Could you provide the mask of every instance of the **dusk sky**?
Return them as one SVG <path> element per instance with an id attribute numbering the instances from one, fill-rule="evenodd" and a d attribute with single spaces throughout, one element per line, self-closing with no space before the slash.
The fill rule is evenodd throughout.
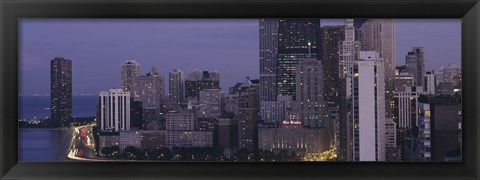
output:
<path id="1" fill-rule="evenodd" d="M 258 19 L 158 19 L 140 20 L 134 19 L 118 20 L 106 19 L 102 20 L 94 19 L 77 20 L 67 19 L 25 19 L 20 21 L 20 70 L 20 94 L 50 94 L 50 60 L 58 56 L 73 60 L 73 94 L 83 93 L 98 94 L 98 92 L 120 87 L 120 74 L 121 64 L 130 59 L 134 59 L 141 64 L 141 74 L 147 73 L 152 66 L 156 66 L 166 80 L 165 88 L 168 89 L 168 73 L 174 68 L 179 68 L 187 75 L 192 69 L 211 70 L 218 70 L 221 74 L 220 87 L 225 91 L 238 82 L 243 82 L 246 75 L 258 79 L 259 73 L 259 38 Z M 425 52 L 426 71 L 437 70 L 442 66 L 450 64 L 460 64 L 461 58 L 461 19 L 428 20 L 409 19 L 396 20 L 396 64 L 405 64 L 405 54 L 414 47 L 423 45 Z M 344 25 L 344 19 L 321 20 L 321 25 Z"/>

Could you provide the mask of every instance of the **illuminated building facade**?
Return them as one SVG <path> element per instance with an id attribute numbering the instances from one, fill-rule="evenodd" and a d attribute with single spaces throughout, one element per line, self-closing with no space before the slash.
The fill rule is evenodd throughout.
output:
<path id="1" fill-rule="evenodd" d="M 51 80 L 50 78 L 51 83 L 50 86 L 51 90 L 50 97 L 50 106 L 51 118 L 54 126 L 68 126 L 68 122 L 72 121 L 72 60 L 61 57 L 56 57 L 50 61 Z"/>
<path id="2" fill-rule="evenodd" d="M 130 100 L 130 92 L 126 92 L 121 89 L 111 89 L 107 92 L 100 92 L 99 94 L 100 114 L 99 112 L 100 128 L 101 131 L 107 131 L 118 132 L 124 130 L 130 130 L 130 117 L 131 119 L 130 112 L 131 114 L 130 107 L 131 107 Z"/>
<path id="3" fill-rule="evenodd" d="M 353 109 L 352 113 L 352 132 L 353 148 L 352 161 L 385 161 L 385 144 L 385 103 L 384 66 L 378 52 L 372 51 L 360 51 L 359 57 L 359 61 L 355 62 L 353 67 L 352 100 Z"/>

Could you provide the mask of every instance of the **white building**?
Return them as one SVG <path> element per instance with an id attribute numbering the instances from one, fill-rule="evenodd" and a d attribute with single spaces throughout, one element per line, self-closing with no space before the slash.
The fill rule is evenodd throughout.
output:
<path id="1" fill-rule="evenodd" d="M 359 56 L 359 61 L 354 62 L 353 73 L 352 103 L 353 107 L 352 118 L 353 152 L 352 157 L 354 161 L 385 161 L 386 157 L 385 148 L 385 118 L 385 92 L 384 69 L 384 65 L 378 52 L 372 51 L 360 51 Z"/>
<path id="2" fill-rule="evenodd" d="M 121 130 L 130 130 L 130 92 L 126 92 L 121 89 L 110 89 L 109 92 L 99 92 L 100 104 L 100 115 L 99 119 L 100 121 L 100 127 L 101 131 L 112 131 L 117 132 Z"/>
<path id="3" fill-rule="evenodd" d="M 426 72 L 425 79 L 425 86 L 424 84 L 425 90 L 424 88 L 425 93 L 430 95 L 434 95 L 436 91 L 435 89 L 436 85 L 436 76 L 433 71 L 429 71 L 431 72 Z"/>
<path id="4" fill-rule="evenodd" d="M 423 87 L 421 86 L 407 86 L 404 91 L 396 92 L 395 93 L 395 97 L 397 102 L 398 110 L 398 127 L 401 128 L 409 129 L 413 126 L 417 126 L 418 124 L 418 110 L 417 105 L 419 96 L 424 93 L 423 91 Z"/>

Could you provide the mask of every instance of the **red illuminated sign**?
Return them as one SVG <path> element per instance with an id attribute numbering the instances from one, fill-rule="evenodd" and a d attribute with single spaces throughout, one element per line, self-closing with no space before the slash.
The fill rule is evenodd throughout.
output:
<path id="1" fill-rule="evenodd" d="M 301 125 L 302 124 L 301 121 L 288 120 L 284 120 L 282 123 L 282 124 L 287 125 Z"/>

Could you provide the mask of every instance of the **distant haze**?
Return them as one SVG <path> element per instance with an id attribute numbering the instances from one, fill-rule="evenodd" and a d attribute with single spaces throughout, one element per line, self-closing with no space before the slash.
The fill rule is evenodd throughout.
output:
<path id="1" fill-rule="evenodd" d="M 258 19 L 156 19 L 140 20 L 86 19 L 82 20 L 62 19 L 22 19 L 20 23 L 20 70 L 20 94 L 48 94 L 50 90 L 50 60 L 57 56 L 64 57 L 73 60 L 73 94 L 85 93 L 96 94 L 101 91 L 120 86 L 120 70 L 121 64 L 130 59 L 134 59 L 141 64 L 142 74 L 148 73 L 152 66 L 156 66 L 164 77 L 168 90 L 168 73 L 174 68 L 180 68 L 187 75 L 192 69 L 211 70 L 218 70 L 221 74 L 221 86 L 224 91 L 238 82 L 243 82 L 246 75 L 258 79 L 259 73 L 259 38 Z M 405 54 L 416 46 L 423 46 L 425 50 L 425 56 L 426 70 L 438 69 L 442 66 L 450 64 L 460 64 L 461 41 L 461 19 L 430 20 L 402 19 L 396 21 L 396 58 L 397 64 L 405 64 Z M 343 19 L 326 19 L 321 21 L 322 25 L 343 25 Z"/>

